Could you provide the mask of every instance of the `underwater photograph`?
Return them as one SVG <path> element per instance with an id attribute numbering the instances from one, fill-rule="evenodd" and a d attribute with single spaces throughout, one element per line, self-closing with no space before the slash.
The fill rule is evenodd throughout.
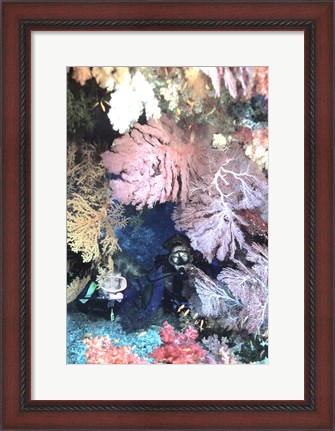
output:
<path id="1" fill-rule="evenodd" d="M 155 67 L 84 66 L 67 68 L 67 364 L 208 364 L 219 365 L 268 364 L 268 68 L 259 66 Z"/>

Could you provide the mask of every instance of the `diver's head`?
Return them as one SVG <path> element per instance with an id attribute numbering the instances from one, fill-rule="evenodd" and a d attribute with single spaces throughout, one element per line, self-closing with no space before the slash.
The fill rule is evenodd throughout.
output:
<path id="1" fill-rule="evenodd" d="M 191 250 L 190 240 L 187 236 L 179 234 L 178 234 L 171 237 L 165 241 L 163 245 L 165 249 L 167 249 L 170 253 L 175 247 L 179 246 L 183 246 L 189 250 Z"/>
<path id="2" fill-rule="evenodd" d="M 111 272 L 103 281 L 99 286 L 102 296 L 111 300 L 115 300 L 119 301 L 123 299 L 123 292 L 127 287 L 127 280 L 119 273 L 115 273 Z"/>
<path id="3" fill-rule="evenodd" d="M 172 248 L 168 258 L 169 263 L 178 271 L 181 276 L 185 276 L 186 275 L 186 271 L 187 265 L 191 263 L 193 259 L 190 248 L 184 245 L 179 244 Z"/>

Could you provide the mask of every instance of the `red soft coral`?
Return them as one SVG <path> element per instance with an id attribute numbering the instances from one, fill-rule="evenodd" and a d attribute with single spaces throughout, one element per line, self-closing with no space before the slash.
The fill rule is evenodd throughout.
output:
<path id="1" fill-rule="evenodd" d="M 258 93 L 267 97 L 268 97 L 268 67 L 258 67 L 257 70 L 257 85 L 256 89 L 257 93 Z"/>
<path id="2" fill-rule="evenodd" d="M 184 333 L 175 332 L 174 327 L 167 322 L 164 322 L 163 326 L 160 330 L 160 337 L 164 344 L 153 350 L 151 357 L 154 357 L 155 363 L 176 364 L 198 364 L 206 357 L 206 352 L 198 343 L 194 342 L 198 335 L 197 331 L 189 325 Z"/>
<path id="3" fill-rule="evenodd" d="M 86 339 L 82 342 L 88 346 L 86 353 L 87 363 L 90 364 L 147 364 L 147 361 L 141 358 L 137 355 L 131 353 L 131 347 L 127 346 L 115 347 L 111 342 L 109 336 L 102 337 Z"/>

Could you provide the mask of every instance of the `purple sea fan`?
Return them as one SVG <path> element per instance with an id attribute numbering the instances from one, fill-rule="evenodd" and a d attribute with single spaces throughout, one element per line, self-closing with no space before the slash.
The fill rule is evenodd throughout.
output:
<path id="1" fill-rule="evenodd" d="M 267 247 L 254 243 L 250 246 L 246 246 L 247 252 L 246 259 L 254 264 L 250 267 L 241 262 L 236 260 L 237 269 L 226 268 L 222 270 L 218 276 L 218 280 L 227 284 L 234 297 L 240 301 L 243 305 L 243 309 L 240 315 L 243 327 L 247 329 L 250 333 L 260 332 L 267 327 L 268 313 L 268 252 Z"/>
<path id="2" fill-rule="evenodd" d="M 256 166 L 246 158 L 239 145 L 233 145 L 223 152 L 224 158 L 220 167 L 215 174 L 212 183 L 220 196 L 221 201 L 229 201 L 235 210 L 248 208 L 249 209 L 263 206 L 267 201 L 267 183 L 264 177 Z"/>
<path id="3" fill-rule="evenodd" d="M 197 180 L 192 183 L 190 197 L 185 206 L 176 208 L 173 213 L 172 218 L 174 220 L 176 229 L 186 232 L 191 241 L 191 245 L 195 250 L 199 250 L 207 259 L 210 263 L 216 257 L 220 260 L 224 260 L 228 253 L 233 258 L 238 244 L 241 248 L 244 243 L 244 236 L 239 226 L 238 217 L 234 212 L 229 202 L 222 199 L 218 193 L 209 185 L 202 180 Z"/>
<path id="4" fill-rule="evenodd" d="M 239 215 L 239 211 L 243 209 L 259 208 L 262 213 L 266 215 L 267 201 L 267 183 L 265 178 L 254 163 L 247 158 L 239 145 L 235 144 L 224 150 L 214 150 L 208 151 L 208 157 L 207 174 L 191 182 L 189 198 L 184 207 L 177 207 L 172 216 L 177 229 L 186 233 L 190 239 L 193 248 L 202 252 L 210 263 L 214 257 L 223 261 L 228 255 L 233 260 L 237 247 L 243 248 L 245 240 L 241 227 L 246 221 Z"/>
<path id="5" fill-rule="evenodd" d="M 189 265 L 187 270 L 189 278 L 189 284 L 193 292 L 189 300 L 190 309 L 201 316 L 220 318 L 226 328 L 237 327 L 239 313 L 241 309 L 241 303 L 231 295 L 226 286 L 221 282 L 213 280 L 201 270 L 193 265 Z M 182 293 L 187 295 L 187 289 Z"/>

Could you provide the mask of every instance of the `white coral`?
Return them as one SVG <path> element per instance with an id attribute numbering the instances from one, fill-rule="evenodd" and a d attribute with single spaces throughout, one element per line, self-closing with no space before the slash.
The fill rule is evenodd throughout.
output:
<path id="1" fill-rule="evenodd" d="M 227 146 L 227 139 L 221 134 L 213 134 L 212 147 L 216 149 L 225 149 Z"/>
<path id="2" fill-rule="evenodd" d="M 176 110 L 179 104 L 179 93 L 180 89 L 174 84 L 171 82 L 169 82 L 167 87 L 164 87 L 160 89 L 160 94 L 168 103 L 168 109 L 172 112 Z"/>
<path id="3" fill-rule="evenodd" d="M 125 133 L 131 127 L 135 124 L 145 109 L 147 119 L 153 118 L 157 120 L 160 116 L 160 109 L 158 106 L 158 102 L 155 98 L 153 90 L 150 84 L 145 79 L 141 72 L 137 72 L 130 83 L 126 81 L 112 94 L 110 102 L 111 107 L 108 116 L 113 128 L 121 133 Z"/>

